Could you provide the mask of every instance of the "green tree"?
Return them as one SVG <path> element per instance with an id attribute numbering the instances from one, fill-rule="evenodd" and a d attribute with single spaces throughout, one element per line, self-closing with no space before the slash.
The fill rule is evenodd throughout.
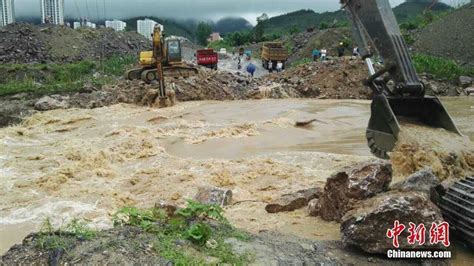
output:
<path id="1" fill-rule="evenodd" d="M 265 13 L 264 12 L 261 16 L 257 17 L 257 24 L 255 27 L 254 31 L 255 41 L 257 41 L 258 42 L 263 40 L 264 33 L 266 25 L 266 21 L 267 22 L 269 18 L 267 14 Z"/>
<path id="2" fill-rule="evenodd" d="M 200 45 L 207 45 L 209 36 L 212 32 L 212 28 L 209 24 L 204 22 L 200 22 L 198 25 L 196 32 L 197 40 Z"/>
<path id="3" fill-rule="evenodd" d="M 319 26 L 320 31 L 321 30 L 324 30 L 329 28 L 329 25 L 325 22 L 321 22 Z"/>
<path id="4" fill-rule="evenodd" d="M 292 35 L 300 32 L 301 31 L 299 27 L 295 24 L 293 24 L 289 31 L 290 34 Z"/>

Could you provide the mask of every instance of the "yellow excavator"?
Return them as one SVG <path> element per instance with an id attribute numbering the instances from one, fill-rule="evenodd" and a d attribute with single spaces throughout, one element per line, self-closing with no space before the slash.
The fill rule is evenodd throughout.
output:
<path id="1" fill-rule="evenodd" d="M 153 51 L 144 51 L 140 53 L 139 65 L 140 66 L 129 70 L 125 73 L 125 77 L 130 80 L 142 80 L 148 83 L 155 81 L 159 81 L 165 77 L 188 77 L 198 74 L 198 69 L 191 65 L 186 64 L 182 59 L 181 41 L 176 38 L 165 40 L 162 28 L 157 24 L 152 35 Z"/>

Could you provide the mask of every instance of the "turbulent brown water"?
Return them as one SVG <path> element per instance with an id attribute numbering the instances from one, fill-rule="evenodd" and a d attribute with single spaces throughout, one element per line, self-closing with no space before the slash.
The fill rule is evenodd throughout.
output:
<path id="1" fill-rule="evenodd" d="M 235 204 L 226 208 L 226 215 L 235 226 L 254 232 L 261 230 L 275 230 L 308 238 L 323 239 L 339 239 L 339 225 L 307 216 L 304 210 L 288 213 L 269 215 L 264 210 L 265 204 L 279 195 L 314 186 L 323 186 L 327 177 L 337 169 L 370 158 L 364 134 L 369 116 L 369 101 L 307 100 L 285 100 L 217 102 L 188 102 L 164 109 L 153 109 L 123 104 L 90 110 L 82 109 L 59 110 L 36 114 L 17 126 L 0 129 L 0 248 L 1 254 L 31 231 L 37 230 L 44 219 L 49 216 L 58 225 L 74 217 L 87 219 L 98 228 L 110 227 L 110 215 L 125 204 L 148 208 L 161 199 L 183 205 L 187 198 L 193 197 L 199 186 L 217 186 L 233 190 Z M 455 101 L 448 99 L 447 107 L 452 113 L 461 130 L 471 136 L 474 132 L 473 118 L 474 104 L 472 97 Z M 311 125 L 303 128 L 294 127 L 295 122 L 316 119 Z"/>
<path id="2" fill-rule="evenodd" d="M 391 154 L 392 165 L 395 176 L 400 179 L 416 172 L 424 168 L 431 168 L 436 175 L 442 180 L 449 179 L 458 179 L 474 174 L 474 145 L 467 136 L 461 136 L 443 129 L 438 128 L 434 128 L 408 121 L 401 121 L 401 131 L 399 135 L 399 139 L 394 150 Z"/>

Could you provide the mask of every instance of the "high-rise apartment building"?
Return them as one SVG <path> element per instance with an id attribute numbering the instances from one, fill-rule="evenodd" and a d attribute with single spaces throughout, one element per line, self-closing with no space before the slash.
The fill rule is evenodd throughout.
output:
<path id="1" fill-rule="evenodd" d="M 124 31 L 126 27 L 127 23 L 124 22 L 119 20 L 115 20 L 111 21 L 105 21 L 105 24 L 106 28 L 111 28 L 115 30 L 116 31 Z"/>
<path id="2" fill-rule="evenodd" d="M 40 4 L 41 14 L 42 23 L 54 24 L 59 25 L 64 25 L 64 0 L 40 0 Z"/>
<path id="3" fill-rule="evenodd" d="M 15 22 L 14 5 L 14 0 L 0 0 L 0 26 L 4 26 Z"/>
<path id="4" fill-rule="evenodd" d="M 161 29 L 162 30 L 163 30 L 163 26 L 154 21 L 149 19 L 144 19 L 146 20 L 137 20 L 137 32 L 142 35 L 151 40 L 152 39 L 152 35 L 155 25 L 159 25 Z"/>

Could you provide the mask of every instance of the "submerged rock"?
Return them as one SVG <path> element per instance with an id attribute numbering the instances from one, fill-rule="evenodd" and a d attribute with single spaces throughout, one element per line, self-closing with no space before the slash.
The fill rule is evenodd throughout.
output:
<path id="1" fill-rule="evenodd" d="M 322 188 L 313 188 L 311 189 L 301 190 L 294 193 L 286 194 L 282 196 L 275 202 L 268 204 L 264 209 L 269 213 L 275 213 L 289 211 L 293 211 L 301 208 L 307 206 L 310 201 L 319 197 L 322 193 Z"/>
<path id="2" fill-rule="evenodd" d="M 197 201 L 204 204 L 213 204 L 223 206 L 229 205 L 232 201 L 232 198 L 233 194 L 231 190 L 227 190 L 218 188 L 206 187 L 200 187 L 195 197 L 193 198 Z"/>
<path id="3" fill-rule="evenodd" d="M 441 249 L 442 245 L 439 244 L 435 245 L 430 244 L 430 228 L 433 223 L 440 224 L 443 220 L 440 209 L 430 201 L 427 195 L 421 192 L 394 192 L 384 193 L 372 198 L 361 202 L 359 208 L 349 211 L 342 219 L 341 225 L 342 241 L 345 246 L 355 246 L 367 252 L 385 254 L 388 249 L 394 249 L 393 238 L 387 237 L 387 230 L 393 229 L 395 220 L 406 226 L 405 230 L 398 236 L 399 249 L 403 250 L 418 249 Z M 425 229 L 425 243 L 422 245 L 408 243 L 409 230 L 409 223 L 413 223 L 417 226 L 424 223 Z"/>
<path id="4" fill-rule="evenodd" d="M 385 161 L 373 161 L 353 166 L 335 174 L 328 179 L 323 193 L 318 201 L 313 201 L 309 207 L 309 214 L 315 216 L 320 215 L 324 220 L 331 221 L 339 221 L 348 210 L 352 209 L 355 204 L 359 201 L 373 196 L 383 191 L 387 191 L 392 178 L 392 172 L 390 163 Z"/>

